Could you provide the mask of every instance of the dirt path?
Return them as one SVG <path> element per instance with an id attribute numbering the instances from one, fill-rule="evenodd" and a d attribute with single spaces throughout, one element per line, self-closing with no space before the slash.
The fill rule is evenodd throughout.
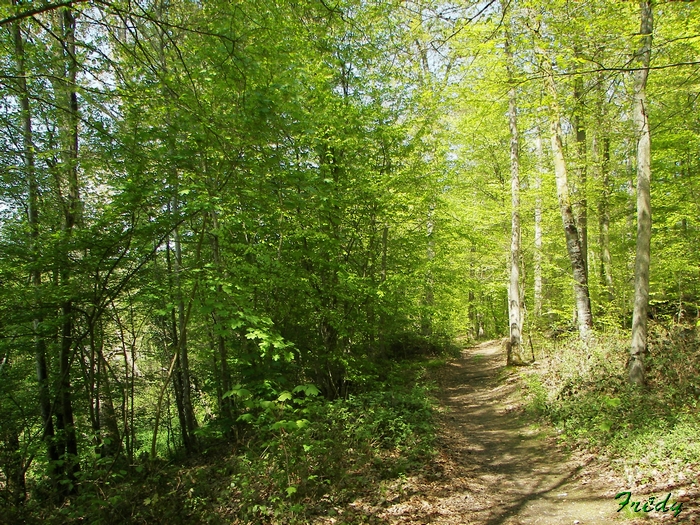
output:
<path id="1" fill-rule="evenodd" d="M 431 524 L 527 525 L 598 524 L 609 523 L 619 518 L 613 497 L 618 488 L 613 480 L 606 481 L 604 470 L 594 464 L 594 457 L 568 456 L 557 447 L 553 438 L 542 431 L 520 410 L 516 376 L 504 377 L 505 358 L 498 342 L 490 342 L 465 351 L 461 358 L 450 363 L 438 375 L 440 402 L 446 409 L 442 419 L 439 447 L 441 451 L 431 471 L 410 482 L 403 497 L 385 509 L 381 517 L 390 523 Z"/>

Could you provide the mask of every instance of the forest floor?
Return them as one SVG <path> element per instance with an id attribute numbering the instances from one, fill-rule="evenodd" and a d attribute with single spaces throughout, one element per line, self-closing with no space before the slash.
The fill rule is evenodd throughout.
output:
<path id="1" fill-rule="evenodd" d="M 434 371 L 441 411 L 436 458 L 424 472 L 398 481 L 394 486 L 385 488 L 381 505 L 372 507 L 369 501 L 358 500 L 352 503 L 356 512 L 373 515 L 373 522 L 400 524 L 524 525 L 601 524 L 622 520 L 627 524 L 657 522 L 694 522 L 695 517 L 681 514 L 675 519 L 671 513 L 649 513 L 647 521 L 617 513 L 618 503 L 614 498 L 617 493 L 627 489 L 625 481 L 610 468 L 607 460 L 582 451 L 567 452 L 557 443 L 556 432 L 538 423 L 535 417 L 525 411 L 521 379 L 516 371 L 505 367 L 506 358 L 498 340 L 463 350 L 461 357 Z M 647 496 L 632 494 L 643 502 Z"/>

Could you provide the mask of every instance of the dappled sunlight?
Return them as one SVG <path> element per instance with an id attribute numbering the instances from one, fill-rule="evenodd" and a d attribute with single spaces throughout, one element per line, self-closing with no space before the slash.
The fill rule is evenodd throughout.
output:
<path id="1" fill-rule="evenodd" d="M 440 451 L 429 472 L 409 480 L 404 488 L 406 495 L 388 507 L 380 516 L 392 523 L 421 523 L 502 525 L 519 523 L 556 524 L 578 520 L 582 523 L 607 523 L 614 519 L 616 505 L 606 492 L 609 487 L 592 484 L 581 475 L 589 460 L 568 459 L 545 434 L 533 426 L 521 408 L 517 383 L 505 368 L 505 357 L 498 341 L 479 345 L 438 371 L 439 395 L 445 409 L 441 418 Z"/>

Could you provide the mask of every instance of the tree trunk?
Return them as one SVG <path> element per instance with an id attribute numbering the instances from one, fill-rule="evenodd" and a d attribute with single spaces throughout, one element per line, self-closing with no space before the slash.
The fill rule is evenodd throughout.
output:
<path id="1" fill-rule="evenodd" d="M 102 439 L 101 455 L 115 457 L 121 452 L 122 445 L 117 416 L 114 406 L 111 389 L 111 385 L 109 377 L 110 370 L 102 350 L 101 343 L 98 352 L 98 358 L 100 377 L 100 388 L 98 392 L 99 410 L 98 416 L 105 439 Z"/>
<path id="2" fill-rule="evenodd" d="M 388 331 L 387 326 L 387 321 L 386 308 L 384 304 L 381 304 L 380 308 L 378 332 L 378 338 L 380 354 L 382 356 L 387 356 L 387 335 Z M 387 257 L 388 245 L 389 225 L 385 223 L 382 229 L 381 252 L 381 258 L 380 281 L 381 284 L 385 283 L 387 276 Z"/>
<path id="3" fill-rule="evenodd" d="M 17 507 L 24 505 L 27 493 L 25 475 L 25 466 L 19 439 L 19 434 L 16 428 L 3 428 L 0 437 L 4 443 L 0 450 L 0 455 L 5 473 L 5 490 L 9 496 L 9 501 L 12 506 Z"/>
<path id="4" fill-rule="evenodd" d="M 651 171 L 651 140 L 646 101 L 646 86 L 649 70 L 652 40 L 653 18 L 651 0 L 640 1 L 642 45 L 637 54 L 641 67 L 635 72 L 634 93 L 634 120 L 637 132 L 637 231 L 634 284 L 635 289 L 630 354 L 628 369 L 630 382 L 642 386 L 645 382 L 645 374 L 644 357 L 647 350 L 647 326 L 649 287 L 650 248 L 651 240 L 651 204 L 650 193 Z"/>
<path id="5" fill-rule="evenodd" d="M 541 185 L 542 175 L 544 171 L 543 162 L 543 156 L 541 136 L 539 126 L 535 139 L 535 143 L 537 158 L 537 165 L 534 184 L 535 195 L 534 226 L 534 249 L 533 262 L 534 266 L 533 270 L 534 278 L 534 314 L 535 318 L 540 318 L 542 311 L 542 292 L 543 288 L 542 281 L 542 210 Z"/>
<path id="6" fill-rule="evenodd" d="M 34 264 L 31 270 L 31 283 L 37 295 L 42 283 L 42 277 L 39 265 L 39 224 L 38 201 L 39 189 L 36 176 L 31 112 L 26 75 L 24 45 L 19 20 L 13 23 L 13 32 L 17 64 L 18 90 L 22 119 L 23 152 L 28 191 L 27 213 L 30 231 L 30 250 Z M 42 437 L 46 447 L 49 467 L 49 477 L 55 486 L 59 483 L 56 468 L 60 455 L 54 440 L 55 435 L 51 405 L 46 354 L 46 342 L 40 331 L 43 318 L 40 312 L 41 305 L 36 300 L 33 305 L 35 315 L 32 323 L 34 342 L 34 356 L 36 367 L 39 405 L 43 428 Z"/>
<path id="7" fill-rule="evenodd" d="M 221 314 L 214 309 L 213 316 L 215 327 L 214 337 L 216 338 L 218 356 L 220 363 L 220 387 L 223 395 L 231 390 L 231 375 L 228 366 L 228 353 L 224 334 L 223 320 Z M 211 242 L 214 264 L 217 271 L 220 276 L 224 270 L 221 258 L 219 242 L 219 228 L 217 212 L 212 210 L 211 214 L 213 235 L 211 237 Z M 222 396 L 220 403 L 220 409 L 222 416 L 231 419 L 233 415 L 230 396 L 225 398 Z M 223 300 L 223 286 L 219 283 L 216 287 L 216 292 L 219 300 Z"/>
<path id="8" fill-rule="evenodd" d="M 193 431 L 197 428 L 197 423 L 194 413 L 191 400 L 191 388 L 187 333 L 187 317 L 183 293 L 182 278 L 182 250 L 179 225 L 180 220 L 179 185 L 179 175 L 177 166 L 169 165 L 169 180 L 173 193 L 171 209 L 174 227 L 173 232 L 174 264 L 168 268 L 173 268 L 174 288 L 177 312 L 177 320 L 173 319 L 173 348 L 177 355 L 174 362 L 176 366 L 173 380 L 184 447 L 187 453 L 194 452 L 196 441 Z M 165 75 L 168 71 L 168 64 L 166 54 L 166 30 L 163 25 L 160 30 L 159 40 L 160 67 Z M 170 109 L 166 108 L 165 126 L 169 137 L 168 149 L 169 159 L 174 156 L 174 131 L 171 121 Z M 169 7 L 167 3 L 158 2 L 156 6 L 157 18 L 166 22 Z M 162 90 L 163 100 L 167 101 L 170 95 L 165 86 Z"/>
<path id="9" fill-rule="evenodd" d="M 180 385 L 183 415 L 187 433 L 183 433 L 184 445 L 186 450 L 189 454 L 194 451 L 196 439 L 193 431 L 197 428 L 197 424 L 194 413 L 191 400 L 191 386 L 187 337 L 187 327 L 184 298 L 182 294 L 181 274 L 182 268 L 182 256 L 181 243 L 178 226 L 174 231 L 175 263 L 176 292 L 177 296 L 177 321 L 179 340 L 177 347 L 178 354 L 178 377 Z M 174 207 L 175 216 L 179 221 L 179 204 L 176 197 Z M 176 196 L 178 187 L 176 183 Z"/>
<path id="10" fill-rule="evenodd" d="M 59 111 L 59 130 L 61 149 L 61 159 L 64 181 L 68 187 L 67 201 L 63 203 L 64 209 L 63 231 L 66 241 L 70 240 L 81 216 L 81 206 L 78 176 L 78 108 L 76 88 L 76 78 L 77 72 L 75 36 L 76 22 L 72 9 L 69 7 L 62 10 L 62 52 L 66 75 L 55 84 L 62 99 L 58 101 Z M 76 492 L 75 476 L 79 469 L 77 439 L 72 406 L 72 393 L 70 369 L 71 354 L 73 350 L 73 300 L 69 297 L 62 305 L 62 323 L 59 352 L 59 382 L 57 420 L 57 425 L 63 432 L 63 441 L 68 479 L 68 492 Z M 62 267 L 60 274 L 62 286 L 68 286 L 71 279 L 68 252 L 63 255 Z"/>
<path id="11" fill-rule="evenodd" d="M 548 57 L 545 53 L 543 63 L 545 68 L 547 88 L 551 97 L 550 132 L 558 199 L 566 239 L 567 249 L 572 268 L 578 328 L 582 341 L 587 344 L 592 336 L 592 317 L 585 263 L 575 219 L 573 213 L 569 195 L 566 164 L 561 137 L 560 111 L 557 100 L 557 95 L 553 71 Z"/>
<path id="12" fill-rule="evenodd" d="M 608 203 L 610 192 L 609 169 L 610 151 L 610 141 L 608 137 L 603 137 L 602 142 L 602 156 L 599 151 L 599 145 L 597 137 L 593 137 L 592 152 L 596 160 L 595 164 L 601 184 L 602 190 L 599 198 L 598 205 L 599 238 L 600 250 L 600 282 L 608 303 L 614 301 L 614 291 L 612 275 L 612 259 L 610 251 L 609 226 L 610 222 L 609 204 Z"/>
<path id="13" fill-rule="evenodd" d="M 122 399 L 122 414 L 123 444 L 119 447 L 125 447 L 128 461 L 130 465 L 134 463 L 134 438 L 135 434 L 134 417 L 135 408 L 134 403 L 135 377 L 138 372 L 136 365 L 135 347 L 137 338 L 136 331 L 133 323 L 134 313 L 132 304 L 129 309 L 130 326 L 129 333 L 130 340 L 128 349 L 126 342 L 126 330 L 118 311 L 113 301 L 112 302 L 113 317 L 116 323 L 118 329 L 122 352 L 124 376 L 123 383 L 121 383 Z"/>
<path id="14" fill-rule="evenodd" d="M 519 137 L 517 123 L 517 107 L 516 90 L 513 84 L 513 75 L 512 68 L 513 58 L 510 46 L 510 36 L 506 29 L 505 34 L 505 48 L 508 79 L 512 86 L 509 92 L 509 102 L 510 154 L 511 180 L 511 238 L 510 261 L 510 275 L 508 291 L 508 303 L 510 343 L 508 347 L 507 360 L 507 365 L 520 365 L 526 363 L 523 357 L 521 336 L 523 323 L 520 284 L 521 244 L 520 203 L 520 182 Z"/>
<path id="15" fill-rule="evenodd" d="M 170 311 L 170 337 L 172 344 L 169 348 L 173 351 L 171 366 L 165 381 L 164 386 L 172 378 L 176 404 L 182 438 L 183 446 L 188 452 L 190 447 L 190 440 L 188 426 L 185 414 L 185 407 L 182 394 L 183 393 L 180 360 L 180 344 L 177 314 L 174 306 Z M 170 242 L 166 242 L 166 256 L 170 293 L 171 297 L 179 293 L 175 288 L 173 281 L 177 280 L 173 269 Z M 157 410 L 154 431 L 152 457 L 155 458 L 155 446 L 158 430 L 158 423 L 161 410 Z M 162 391 L 158 406 L 159 408 L 162 401 Z"/>
<path id="16" fill-rule="evenodd" d="M 426 249 L 427 268 L 425 273 L 424 290 L 424 306 L 421 321 L 421 332 L 425 337 L 432 335 L 432 312 L 434 304 L 434 279 L 432 273 L 432 262 L 435 256 L 434 229 L 434 209 L 435 205 L 432 202 L 429 207 L 427 220 L 426 231 L 427 244 Z"/>
<path id="17" fill-rule="evenodd" d="M 586 278 L 588 281 L 588 230 L 587 185 L 587 155 L 586 132 L 582 115 L 584 105 L 583 96 L 583 79 L 579 74 L 574 81 L 574 97 L 576 102 L 576 106 L 573 121 L 576 136 L 577 176 L 575 198 L 575 205 L 578 235 L 586 274 Z"/>

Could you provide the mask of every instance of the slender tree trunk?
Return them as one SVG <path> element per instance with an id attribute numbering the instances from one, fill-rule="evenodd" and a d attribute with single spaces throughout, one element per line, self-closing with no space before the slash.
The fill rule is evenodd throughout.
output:
<path id="1" fill-rule="evenodd" d="M 172 349 L 175 368 L 171 374 L 172 378 L 175 401 L 183 446 L 188 454 L 190 451 L 190 441 L 189 428 L 185 414 L 186 411 L 183 399 L 183 385 L 181 368 L 180 363 L 180 358 L 179 341 L 176 321 L 173 318 L 173 345 Z"/>
<path id="2" fill-rule="evenodd" d="M 61 11 L 62 45 L 61 51 L 65 68 L 65 76 L 55 83 L 59 96 L 59 131 L 61 147 L 61 160 L 64 180 L 68 187 L 67 199 L 64 203 L 64 216 L 63 231 L 65 240 L 69 242 L 81 217 L 81 206 L 78 176 L 78 106 L 76 88 L 76 79 L 77 71 L 75 34 L 76 22 L 73 10 L 69 7 Z M 57 425 L 63 431 L 62 439 L 66 458 L 66 471 L 69 481 L 69 492 L 76 492 L 75 476 L 79 469 L 77 439 L 72 404 L 70 364 L 73 347 L 73 300 L 69 297 L 62 305 L 62 323 L 59 352 L 59 375 Z M 68 252 L 63 257 L 60 279 L 63 286 L 69 286 L 71 278 L 69 266 Z"/>
<path id="3" fill-rule="evenodd" d="M 421 331 L 424 336 L 430 336 L 432 333 L 432 311 L 434 304 L 433 278 L 431 265 L 435 255 L 434 238 L 434 204 L 431 203 L 429 208 L 426 229 L 427 245 L 426 249 L 427 267 L 425 274 L 425 280 L 424 285 L 425 289 L 424 302 L 424 309 L 421 321 Z"/>
<path id="4" fill-rule="evenodd" d="M 509 92 L 509 104 L 510 152 L 511 182 L 511 238 L 510 261 L 510 275 L 508 291 L 509 332 L 510 338 L 507 355 L 507 364 L 525 364 L 522 353 L 522 344 L 521 337 L 523 322 L 520 284 L 521 244 L 520 206 L 520 181 L 519 136 L 517 124 L 517 105 L 516 90 L 513 84 L 513 75 L 512 68 L 513 58 L 510 46 L 510 35 L 506 29 L 505 34 L 505 48 L 508 79 L 512 86 Z"/>
<path id="5" fill-rule="evenodd" d="M 70 363 L 73 346 L 73 306 L 71 300 L 64 302 L 62 308 L 63 322 L 61 332 L 61 342 L 59 352 L 59 389 L 58 396 L 57 425 L 63 434 L 62 438 L 66 464 L 66 473 L 70 482 L 68 486 L 68 493 L 74 493 L 77 489 L 75 482 L 75 477 L 79 469 L 77 438 L 72 407 L 72 388 L 70 378 Z M 63 283 L 67 280 L 64 274 Z"/>
<path id="6" fill-rule="evenodd" d="M 171 297 L 173 293 L 173 274 L 175 281 L 175 297 L 178 303 L 177 316 L 174 307 L 171 311 L 171 326 L 173 355 L 169 371 L 161 389 L 157 404 L 152 443 L 151 455 L 155 458 L 158 429 L 161 413 L 163 397 L 168 384 L 172 377 L 178 410 L 178 414 L 183 440 L 183 445 L 189 454 L 196 449 L 196 439 L 194 434 L 197 424 L 191 402 L 189 370 L 187 359 L 187 345 L 186 332 L 199 283 L 198 276 L 194 281 L 186 308 L 180 280 L 181 263 L 181 252 L 177 248 L 180 239 L 176 239 L 176 269 L 172 268 L 169 242 L 166 243 L 166 256 Z M 201 250 L 207 226 L 205 216 L 199 238 L 195 249 L 194 264 L 198 265 L 201 258 Z M 177 209 L 177 202 L 173 207 Z"/>
<path id="7" fill-rule="evenodd" d="M 179 373 L 178 377 L 180 384 L 183 414 L 187 432 L 187 440 L 184 444 L 188 454 L 194 451 L 196 439 L 193 432 L 197 427 L 191 399 L 191 385 L 187 336 L 187 328 L 184 298 L 182 294 L 181 274 L 182 268 L 182 253 L 180 236 L 178 227 L 176 227 L 174 233 L 176 290 L 177 296 L 177 323 L 179 335 L 178 352 Z M 175 216 L 179 217 L 179 204 L 175 196 Z"/>
<path id="8" fill-rule="evenodd" d="M 182 394 L 182 381 L 180 363 L 180 345 L 178 325 L 176 309 L 173 307 L 170 311 L 170 319 L 169 319 L 171 346 L 169 347 L 173 352 L 170 370 L 164 384 L 166 385 L 172 379 L 176 405 L 183 445 L 188 452 L 189 450 L 189 434 L 187 422 L 185 416 L 185 409 Z M 166 242 L 166 255 L 170 292 L 171 297 L 177 296 L 176 286 L 174 282 L 176 278 L 172 263 L 172 258 L 170 242 Z M 160 410 L 158 410 L 156 416 L 156 422 L 154 426 L 153 451 L 155 451 L 155 446 L 157 435 Z M 159 401 L 159 407 L 162 400 L 162 391 Z M 155 452 L 152 452 L 152 457 L 155 458 Z"/>
<path id="9" fill-rule="evenodd" d="M 2 461 L 5 472 L 5 490 L 9 496 L 10 503 L 15 507 L 20 507 L 24 505 L 27 495 L 25 475 L 25 468 L 19 438 L 19 434 L 15 428 L 2 428 L 0 436 L 4 443 L 1 451 L 3 456 Z"/>
<path id="10" fill-rule="evenodd" d="M 30 251 L 32 255 L 31 283 L 37 295 L 42 283 L 42 277 L 39 262 L 39 214 L 38 210 L 39 188 L 36 175 L 31 111 L 26 76 L 24 45 L 19 20 L 12 23 L 17 65 L 18 89 L 22 120 L 23 153 L 28 190 L 27 212 L 30 231 Z M 33 305 L 35 315 L 32 323 L 34 338 L 34 356 L 36 368 L 40 412 L 42 420 L 42 438 L 45 443 L 49 467 L 49 476 L 55 486 L 58 482 L 57 463 L 60 455 L 54 439 L 55 435 L 52 413 L 49 386 L 45 339 L 40 333 L 43 317 L 40 311 L 41 306 L 36 300 Z"/>
<path id="11" fill-rule="evenodd" d="M 231 375 L 228 366 L 228 355 L 225 337 L 224 336 L 223 319 L 219 312 L 215 310 L 213 316 L 215 327 L 215 335 L 217 346 L 218 356 L 220 363 L 220 386 L 223 394 L 231 390 Z M 215 268 L 220 275 L 224 270 L 220 253 L 219 238 L 219 228 L 218 217 L 216 211 L 211 212 L 213 234 L 211 238 L 212 250 Z M 220 409 L 223 416 L 230 419 L 232 415 L 231 397 L 222 398 L 220 401 Z M 223 297 L 223 288 L 221 284 L 217 284 L 216 291 L 219 298 Z"/>
<path id="12" fill-rule="evenodd" d="M 551 98 L 550 132 L 558 199 L 566 240 L 567 250 L 572 267 L 577 318 L 580 337 L 584 343 L 588 343 L 592 334 L 592 317 L 586 269 L 578 232 L 570 201 L 567 176 L 567 169 L 561 137 L 560 111 L 558 103 L 553 71 L 547 55 L 543 53 L 547 87 Z"/>
<path id="13" fill-rule="evenodd" d="M 574 81 L 574 96 L 576 103 L 576 107 L 573 121 L 576 137 L 576 147 L 577 165 L 576 174 L 577 176 L 575 198 L 576 202 L 575 207 L 577 223 L 577 227 L 586 276 L 588 281 L 588 216 L 587 193 L 587 155 L 586 130 L 582 114 L 584 106 L 583 95 L 583 79 L 579 74 Z"/>
<path id="14" fill-rule="evenodd" d="M 109 379 L 110 370 L 103 351 L 103 338 L 100 338 L 100 342 L 97 348 L 97 357 L 99 377 L 99 388 L 97 394 L 98 405 L 97 406 L 101 437 L 103 435 L 100 452 L 102 456 L 117 456 L 121 451 L 122 445 L 117 415 L 114 406 L 110 378 Z"/>
<path id="15" fill-rule="evenodd" d="M 89 417 L 92 425 L 95 450 L 97 454 L 101 453 L 102 438 L 100 431 L 100 403 L 99 394 L 100 390 L 101 364 L 96 358 L 97 352 L 96 350 L 97 342 L 94 319 L 90 318 L 88 321 L 89 325 L 89 355 L 83 350 L 80 362 L 83 368 L 83 375 L 88 402 Z"/>
<path id="16" fill-rule="evenodd" d="M 637 230 L 635 266 L 635 289 L 630 356 L 628 368 L 630 381 L 634 384 L 641 385 L 645 384 L 645 372 L 644 359 L 647 349 L 647 320 L 648 312 L 651 229 L 652 220 L 650 191 L 651 173 L 651 141 L 646 98 L 646 86 L 649 70 L 652 41 L 653 19 L 651 0 L 642 0 L 640 4 L 642 45 L 637 55 L 641 67 L 635 72 L 634 93 L 634 120 L 637 131 Z"/>
<path id="17" fill-rule="evenodd" d="M 168 282 L 170 296 L 175 298 L 178 303 L 182 302 L 183 306 L 177 310 L 173 307 L 170 311 L 170 318 L 164 331 L 169 331 L 172 344 L 166 347 L 172 351 L 171 364 L 161 389 L 157 403 L 151 450 L 151 457 L 155 459 L 158 430 L 162 409 L 162 401 L 169 382 L 172 378 L 182 439 L 185 450 L 189 453 L 193 450 L 194 442 L 187 416 L 187 411 L 183 394 L 185 390 L 182 371 L 181 356 L 187 351 L 181 347 L 186 344 L 186 339 L 180 339 L 180 333 L 182 328 L 187 326 L 191 304 L 197 288 L 197 282 L 195 282 L 187 311 L 185 311 L 179 278 L 179 267 L 173 268 L 170 242 L 169 239 L 166 243 L 166 255 Z"/>
<path id="18" fill-rule="evenodd" d="M 129 348 L 127 348 L 125 326 L 113 301 L 112 302 L 113 315 L 117 325 L 122 351 L 124 378 L 121 388 L 122 392 L 122 412 L 123 446 L 126 450 L 127 455 L 127 459 L 130 465 L 133 464 L 134 448 L 134 441 L 133 436 L 135 435 L 134 420 L 134 379 L 137 372 L 135 361 L 135 346 L 137 337 L 135 328 L 133 324 L 133 311 L 129 312 L 130 316 L 131 326 L 129 332 L 130 339 Z"/>
<path id="19" fill-rule="evenodd" d="M 387 257 L 388 245 L 389 225 L 385 223 L 382 229 L 381 254 L 380 283 L 385 283 L 387 276 Z M 378 342 L 380 350 L 380 355 L 386 356 L 387 352 L 386 336 L 387 332 L 387 318 L 385 306 L 382 304 L 379 315 L 378 338 Z"/>
<path id="20" fill-rule="evenodd" d="M 610 140 L 609 135 L 605 128 L 606 121 L 605 114 L 605 98 L 603 76 L 599 74 L 596 84 L 596 113 L 597 125 L 592 140 L 591 152 L 593 158 L 594 176 L 600 183 L 601 191 L 598 201 L 597 211 L 598 215 L 598 229 L 600 252 L 600 260 L 599 277 L 604 298 L 610 304 L 614 299 L 612 272 L 612 261 L 610 249 L 609 231 L 610 217 L 609 211 L 610 181 L 609 171 L 610 167 Z"/>
<path id="21" fill-rule="evenodd" d="M 598 202 L 598 219 L 600 254 L 600 282 L 608 303 L 614 301 L 614 292 L 612 274 L 612 259 L 610 249 L 609 230 L 610 218 L 609 207 L 610 183 L 609 179 L 610 141 L 608 137 L 604 136 L 602 140 L 602 156 L 599 150 L 599 143 L 597 135 L 593 137 L 592 146 L 592 153 L 594 157 L 594 164 L 598 172 L 597 177 L 600 181 L 602 190 Z M 599 127 L 602 128 L 602 122 Z"/>
<path id="22" fill-rule="evenodd" d="M 187 318 L 183 293 L 182 278 L 182 252 L 179 223 L 180 219 L 179 186 L 179 174 L 176 166 L 170 165 L 169 170 L 170 183 L 173 191 L 172 206 L 171 210 L 175 226 L 173 232 L 174 257 L 173 262 L 174 289 L 176 296 L 177 319 L 173 321 L 173 336 L 174 344 L 173 348 L 177 355 L 173 380 L 184 447 L 188 454 L 194 451 L 196 444 L 196 439 L 193 432 L 197 427 L 197 423 L 192 405 L 187 332 Z M 160 66 L 164 74 L 168 72 L 167 58 L 165 53 L 166 45 L 165 29 L 161 28 L 159 47 L 160 59 Z M 167 19 L 169 5 L 165 2 L 157 2 L 156 6 L 157 18 L 162 21 Z M 167 109 L 165 126 L 168 131 L 172 133 L 171 116 Z M 171 158 L 174 150 L 173 136 L 169 133 L 170 142 L 168 148 Z M 168 99 L 169 94 L 164 88 L 162 92 L 164 101 Z"/>
<path id="23" fill-rule="evenodd" d="M 537 165 L 534 184 L 535 196 L 534 225 L 534 266 L 533 270 L 534 278 L 534 314 L 535 318 L 540 318 L 542 311 L 542 292 L 543 288 L 542 281 L 542 208 L 541 187 L 542 175 L 544 171 L 543 162 L 544 158 L 540 131 L 538 126 L 535 142 L 537 161 Z"/>

